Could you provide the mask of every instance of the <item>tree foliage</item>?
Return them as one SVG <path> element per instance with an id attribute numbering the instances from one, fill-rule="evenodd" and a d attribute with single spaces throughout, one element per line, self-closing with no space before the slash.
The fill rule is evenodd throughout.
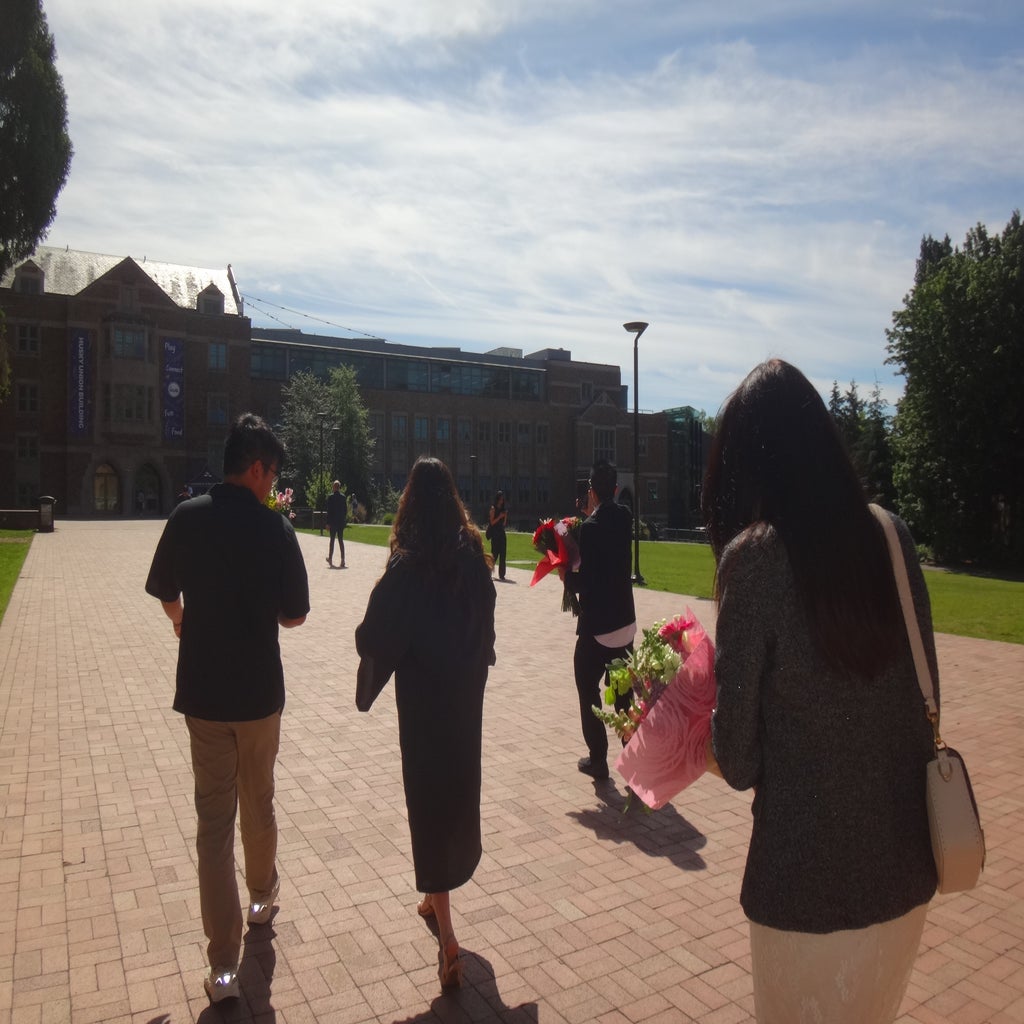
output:
<path id="1" fill-rule="evenodd" d="M 867 402 L 860 396 L 856 382 L 852 380 L 847 391 L 841 394 L 837 382 L 834 380 L 828 406 L 869 500 L 892 508 L 895 495 L 892 477 L 892 461 L 890 439 L 890 417 L 877 380 Z"/>
<path id="2" fill-rule="evenodd" d="M 928 237 L 923 239 L 913 287 L 887 331 L 889 360 L 907 380 L 893 425 L 894 477 L 900 510 L 920 540 L 930 543 L 942 560 L 982 560 L 999 566 L 1024 564 L 1024 323 L 1024 230 L 1017 210 L 1001 235 L 991 236 L 981 223 L 969 231 L 961 249 Z"/>
<path id="3" fill-rule="evenodd" d="M 318 509 L 326 495 L 316 483 L 322 477 L 340 480 L 345 490 L 356 495 L 365 502 L 369 487 L 373 442 L 370 436 L 368 412 L 358 389 L 355 371 L 348 367 L 339 367 L 331 370 L 327 381 L 307 371 L 296 373 L 283 390 L 283 433 L 287 451 L 287 462 L 283 475 L 306 503 Z"/>
<path id="4" fill-rule="evenodd" d="M 0 275 L 35 249 L 56 215 L 56 199 L 67 180 L 73 149 L 67 130 L 66 94 L 55 66 L 55 45 L 39 0 L 4 0 L 3 28 L 0 32 Z"/>

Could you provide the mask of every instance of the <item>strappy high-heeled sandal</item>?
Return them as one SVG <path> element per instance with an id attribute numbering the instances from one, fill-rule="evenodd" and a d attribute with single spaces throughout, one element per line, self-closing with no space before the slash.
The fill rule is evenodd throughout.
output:
<path id="1" fill-rule="evenodd" d="M 439 977 L 442 989 L 460 987 L 462 982 L 462 962 L 460 958 L 460 948 L 456 939 L 452 938 L 441 949 L 441 963 L 439 969 Z"/>

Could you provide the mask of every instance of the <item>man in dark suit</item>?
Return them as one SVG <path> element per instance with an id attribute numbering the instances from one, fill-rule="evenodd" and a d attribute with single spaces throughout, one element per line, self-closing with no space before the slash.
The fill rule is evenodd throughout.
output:
<path id="1" fill-rule="evenodd" d="M 327 559 L 329 566 L 333 567 L 333 555 L 336 538 L 338 542 L 340 553 L 340 568 L 346 568 L 344 534 L 347 522 L 347 514 L 348 508 L 346 496 L 341 492 L 341 483 L 336 479 L 332 486 L 332 493 L 327 500 L 326 516 L 330 534 L 329 547 L 329 553 Z"/>
<path id="2" fill-rule="evenodd" d="M 588 490 L 588 514 L 579 531 L 580 565 L 565 575 L 566 585 L 578 595 L 580 607 L 574 656 L 574 674 L 579 697 L 582 729 L 590 755 L 577 762 L 579 771 L 596 779 L 608 778 L 608 739 L 605 725 L 593 714 L 592 707 L 602 705 L 602 684 L 607 685 L 606 665 L 617 658 L 625 658 L 632 649 L 636 620 L 632 588 L 630 547 L 633 518 L 629 508 L 614 501 L 617 488 L 617 471 L 608 461 L 600 460 L 593 465 Z M 617 699 L 616 706 L 621 709 L 629 707 L 629 693 Z"/>

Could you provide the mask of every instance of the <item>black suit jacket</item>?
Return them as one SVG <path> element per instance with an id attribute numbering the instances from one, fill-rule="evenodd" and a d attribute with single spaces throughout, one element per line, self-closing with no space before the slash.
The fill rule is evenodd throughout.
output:
<path id="1" fill-rule="evenodd" d="M 605 634 L 627 626 L 636 620 L 631 577 L 631 555 L 630 548 L 633 518 L 629 508 L 614 501 L 608 501 L 601 504 L 593 514 L 583 521 L 579 534 L 580 570 L 566 574 L 566 584 L 579 595 L 580 613 L 577 632 L 593 636 Z"/>

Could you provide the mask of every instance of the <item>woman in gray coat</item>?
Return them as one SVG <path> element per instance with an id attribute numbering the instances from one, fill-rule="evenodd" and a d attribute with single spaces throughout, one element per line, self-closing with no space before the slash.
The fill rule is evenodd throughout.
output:
<path id="1" fill-rule="evenodd" d="M 777 359 L 756 366 L 721 411 L 703 493 L 704 513 L 717 565 L 716 675 L 719 698 L 713 720 L 713 749 L 723 776 L 734 789 L 754 788 L 752 832 L 740 899 L 750 924 L 755 1010 L 761 1024 L 809 1020 L 878 1024 L 894 1020 L 909 978 L 936 882 L 925 803 L 925 766 L 932 753 L 932 734 L 919 689 L 884 535 L 870 510 L 836 428 L 820 396 L 797 369 Z M 896 518 L 929 661 L 937 678 L 928 594 L 908 529 Z"/>

